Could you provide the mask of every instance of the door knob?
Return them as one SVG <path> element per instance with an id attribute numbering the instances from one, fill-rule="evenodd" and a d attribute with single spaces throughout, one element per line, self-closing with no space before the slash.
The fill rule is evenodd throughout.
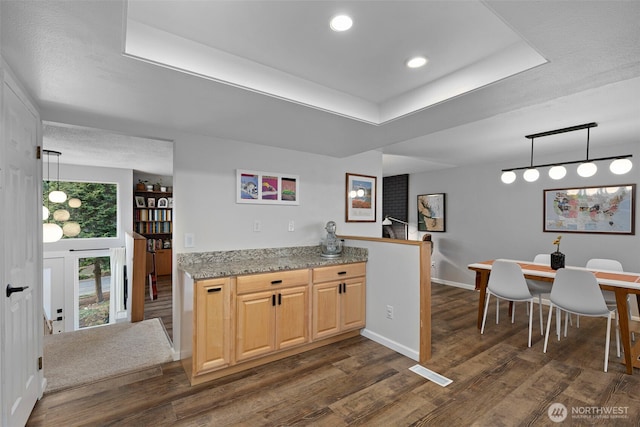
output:
<path id="1" fill-rule="evenodd" d="M 12 287 L 9 283 L 6 288 L 6 296 L 9 297 L 10 297 L 12 293 L 17 292 L 23 292 L 24 290 L 28 289 L 28 286 L 20 287 Z"/>

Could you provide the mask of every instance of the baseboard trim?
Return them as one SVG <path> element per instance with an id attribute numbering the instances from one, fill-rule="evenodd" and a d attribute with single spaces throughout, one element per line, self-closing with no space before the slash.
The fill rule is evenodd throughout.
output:
<path id="1" fill-rule="evenodd" d="M 370 330 L 365 328 L 361 331 L 361 335 L 397 352 L 415 361 L 419 361 L 419 350 L 415 350 L 387 338 Z"/>
<path id="2" fill-rule="evenodd" d="M 475 285 L 471 285 L 464 283 L 457 282 L 444 280 L 445 279 L 432 278 L 431 281 L 433 283 L 439 284 L 456 287 L 469 290 L 475 290 Z"/>

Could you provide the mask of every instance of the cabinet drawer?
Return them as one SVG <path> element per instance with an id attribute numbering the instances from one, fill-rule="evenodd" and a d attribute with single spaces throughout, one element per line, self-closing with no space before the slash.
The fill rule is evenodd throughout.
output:
<path id="1" fill-rule="evenodd" d="M 344 264 L 332 266 L 315 268 L 313 270 L 313 282 L 316 283 L 343 279 L 351 277 L 364 276 L 366 272 L 366 263 L 354 263 L 352 264 Z"/>
<path id="2" fill-rule="evenodd" d="M 241 294 L 251 292 L 267 290 L 278 289 L 285 287 L 300 285 L 309 285 L 309 269 L 303 269 L 270 273 L 266 273 L 237 277 L 237 282 L 236 286 L 237 294 Z"/>

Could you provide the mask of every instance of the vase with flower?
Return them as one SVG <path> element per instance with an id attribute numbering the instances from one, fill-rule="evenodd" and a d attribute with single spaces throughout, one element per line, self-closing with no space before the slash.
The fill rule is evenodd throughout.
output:
<path id="1" fill-rule="evenodd" d="M 555 270 L 565 267 L 565 255 L 559 251 L 561 236 L 558 236 L 553 242 L 554 245 L 556 245 L 556 251 L 550 254 L 550 267 Z"/>

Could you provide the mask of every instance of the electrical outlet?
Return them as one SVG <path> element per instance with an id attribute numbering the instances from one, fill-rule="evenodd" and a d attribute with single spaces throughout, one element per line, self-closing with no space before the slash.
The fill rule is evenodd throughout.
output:
<path id="1" fill-rule="evenodd" d="M 288 227 L 288 231 L 291 232 L 295 231 L 295 224 L 294 220 L 289 220 Z"/>
<path id="2" fill-rule="evenodd" d="M 386 308 L 386 317 L 389 319 L 393 319 L 394 317 L 394 311 L 393 306 L 387 305 Z"/>
<path id="3" fill-rule="evenodd" d="M 253 231 L 256 232 L 260 232 L 261 230 L 261 221 L 259 220 L 254 220 L 253 227 Z"/>
<path id="4" fill-rule="evenodd" d="M 186 248 L 190 248 L 195 247 L 195 237 L 193 233 L 185 233 L 184 236 L 184 247 Z"/>

